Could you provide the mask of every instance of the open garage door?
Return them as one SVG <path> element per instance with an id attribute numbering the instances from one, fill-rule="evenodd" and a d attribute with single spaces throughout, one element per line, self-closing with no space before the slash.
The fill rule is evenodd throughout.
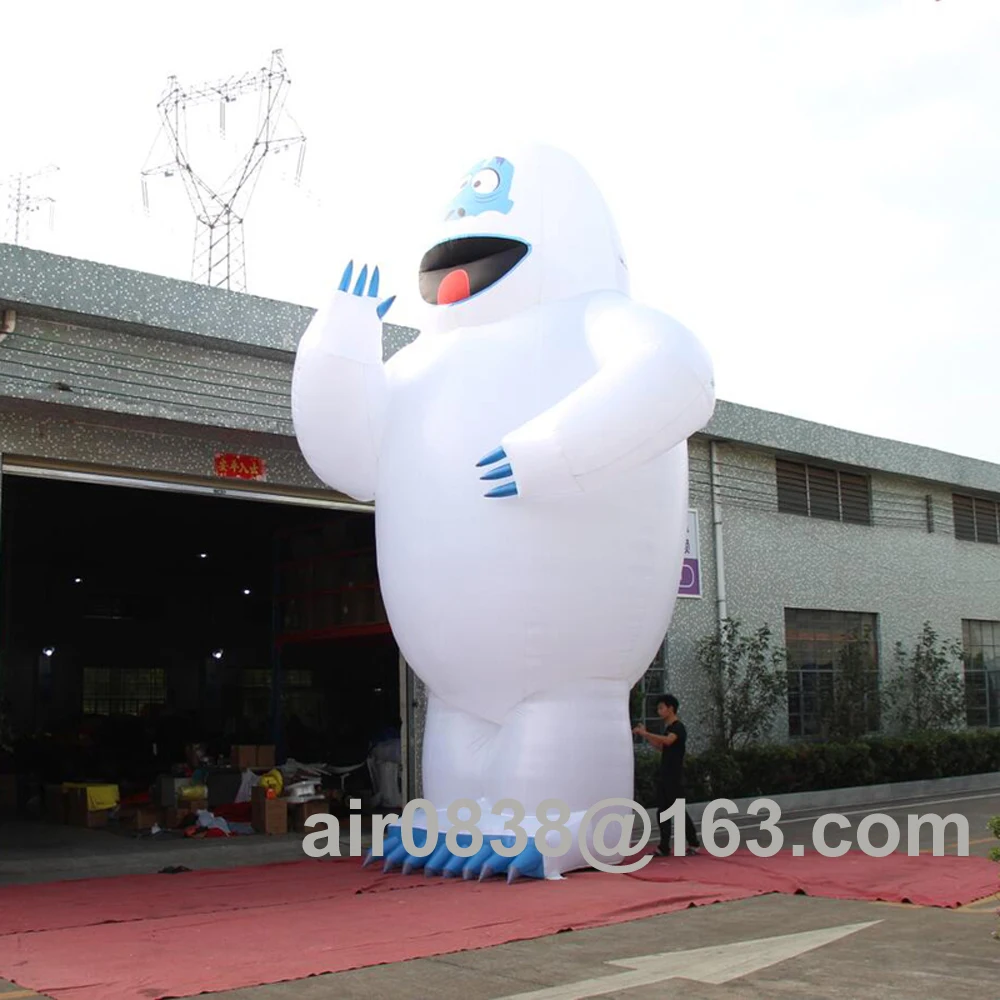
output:
<path id="1" fill-rule="evenodd" d="M 7 457 L 3 461 L 3 656 L 0 697 L 40 784 L 108 778 L 126 788 L 140 788 L 170 769 L 190 743 L 206 745 L 212 758 L 221 759 L 232 745 L 277 744 L 279 755 L 340 766 L 363 765 L 371 744 L 395 731 L 403 749 L 408 718 L 406 673 L 380 601 L 375 557 L 373 508 L 335 495 L 262 483 L 236 483 Z M 355 777 L 363 783 L 370 775 L 363 766 Z"/>

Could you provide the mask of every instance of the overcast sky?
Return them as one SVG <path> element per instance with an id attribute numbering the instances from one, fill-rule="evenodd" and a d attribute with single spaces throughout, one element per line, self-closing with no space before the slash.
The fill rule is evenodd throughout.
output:
<path id="1" fill-rule="evenodd" d="M 720 398 L 1000 463 L 1000 3 L 994 0 L 615 1 L 588 18 L 580 2 L 285 2 L 35 3 L 4 6 L 0 175 L 58 165 L 59 172 L 36 180 L 34 193 L 56 197 L 51 231 L 47 207 L 30 216 L 29 246 L 188 279 L 195 219 L 177 179 L 150 179 L 148 217 L 143 210 L 140 176 L 160 129 L 156 106 L 172 73 L 187 87 L 259 69 L 279 47 L 292 79 L 286 107 L 308 140 L 302 183 L 295 187 L 295 152 L 268 158 L 247 216 L 248 292 L 316 306 L 330 293 L 348 258 L 382 265 L 384 292 L 400 294 L 390 320 L 420 326 L 416 271 L 430 221 L 467 167 L 509 137 L 546 141 L 567 148 L 591 170 L 616 216 L 629 257 L 635 298 L 669 313 L 698 333 L 714 356 Z M 218 138 L 218 106 L 190 110 L 190 160 L 221 179 L 240 157 L 257 105 L 243 101 L 231 106 L 225 143 Z"/>

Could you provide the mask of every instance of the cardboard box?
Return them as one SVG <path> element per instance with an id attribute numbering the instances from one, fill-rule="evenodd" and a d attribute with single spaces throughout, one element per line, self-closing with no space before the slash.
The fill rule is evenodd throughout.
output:
<path id="1" fill-rule="evenodd" d="M 257 767 L 257 745 L 234 745 L 231 749 L 231 765 L 240 771 Z"/>
<path id="2" fill-rule="evenodd" d="M 68 823 L 66 794 L 60 784 L 44 786 L 44 804 L 46 819 L 50 822 L 60 824 Z"/>
<path id="3" fill-rule="evenodd" d="M 231 765 L 238 770 L 255 769 L 263 769 L 268 770 L 275 767 L 275 745 L 234 745 L 231 749 Z"/>
<path id="4" fill-rule="evenodd" d="M 190 783 L 191 779 L 186 777 L 175 777 L 171 775 L 160 775 L 157 780 L 153 793 L 153 801 L 156 805 L 164 807 L 175 806 L 178 802 L 178 789 Z"/>
<path id="5" fill-rule="evenodd" d="M 18 806 L 18 784 L 17 775 L 13 774 L 0 774 L 0 814 L 4 813 L 11 814 L 16 813 Z"/>
<path id="6" fill-rule="evenodd" d="M 119 813 L 119 822 L 125 828 L 136 831 L 147 830 L 160 822 L 160 808 L 150 805 L 139 806 L 123 808 Z"/>
<path id="7" fill-rule="evenodd" d="M 101 828 L 107 826 L 109 815 L 111 810 L 107 809 L 91 810 L 88 806 L 88 793 L 86 788 L 71 788 L 65 793 L 66 799 L 67 821 L 70 825 L 89 828 Z"/>
<path id="8" fill-rule="evenodd" d="M 277 835 L 288 834 L 288 801 L 283 798 L 267 798 L 267 790 L 258 786 L 252 789 L 251 810 L 251 823 L 256 832 L 269 835 Z"/>
<path id="9" fill-rule="evenodd" d="M 296 804 L 290 806 L 291 820 L 291 829 L 297 833 L 306 833 L 311 831 L 306 825 L 306 820 L 311 816 L 321 814 L 329 814 L 330 811 L 328 801 L 324 798 Z"/>

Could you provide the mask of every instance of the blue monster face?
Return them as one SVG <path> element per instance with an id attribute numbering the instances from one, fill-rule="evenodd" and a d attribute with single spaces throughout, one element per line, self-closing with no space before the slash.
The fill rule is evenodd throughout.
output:
<path id="1" fill-rule="evenodd" d="M 452 305 L 474 297 L 497 283 L 519 264 L 529 252 L 530 246 L 522 240 L 487 234 L 469 233 L 447 238 L 430 249 L 423 257 L 420 268 L 420 290 L 425 301 L 439 306 Z M 482 161 L 465 177 L 456 196 L 446 209 L 445 222 L 453 222 L 478 216 L 488 212 L 509 213 L 514 206 L 510 196 L 514 167 L 505 157 L 494 157 Z"/>
<path id="2" fill-rule="evenodd" d="M 513 206 L 510 193 L 514 170 L 513 165 L 503 157 L 493 157 L 476 165 L 464 179 L 459 191 L 446 210 L 445 221 L 468 216 L 477 216 L 485 212 L 494 211 L 507 214 Z"/>

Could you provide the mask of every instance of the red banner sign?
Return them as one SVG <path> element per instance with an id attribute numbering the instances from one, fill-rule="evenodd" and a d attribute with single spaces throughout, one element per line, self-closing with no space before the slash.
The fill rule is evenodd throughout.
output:
<path id="1" fill-rule="evenodd" d="M 260 481 L 266 479 L 266 465 L 263 459 L 253 456 L 234 454 L 216 454 L 215 459 L 215 472 L 218 477 Z"/>

